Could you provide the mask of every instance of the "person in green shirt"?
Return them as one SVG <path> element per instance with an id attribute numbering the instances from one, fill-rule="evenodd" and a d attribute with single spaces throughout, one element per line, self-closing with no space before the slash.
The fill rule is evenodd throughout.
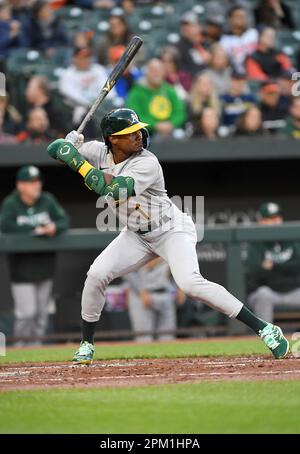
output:
<path id="1" fill-rule="evenodd" d="M 46 333 L 48 318 L 48 305 L 52 289 L 55 264 L 55 253 L 26 253 L 10 254 L 9 258 L 12 294 L 14 301 L 15 324 L 14 333 L 15 337 L 21 338 L 42 336 Z M 68 218 L 64 210 L 50 193 L 42 192 L 42 183 L 40 171 L 36 166 L 24 166 L 18 170 L 16 180 L 16 189 L 4 199 L 1 212 L 1 233 L 6 234 L 21 234 L 52 237 L 68 228 L 69 224 Z"/>
<path id="2" fill-rule="evenodd" d="M 148 124 L 147 128 L 151 134 L 155 134 L 164 137 L 172 135 L 173 130 L 177 128 L 182 128 L 187 118 L 185 104 L 178 96 L 175 90 L 171 85 L 164 81 L 165 75 L 165 71 L 164 64 L 158 59 L 154 58 L 149 61 L 146 68 L 146 77 L 132 87 L 128 94 L 126 105 L 137 113 L 139 117 L 143 118 L 143 121 Z"/>
<path id="3" fill-rule="evenodd" d="M 286 126 L 280 131 L 284 134 L 295 139 L 300 139 L 300 98 L 298 97 L 293 97 L 292 103 L 290 109 L 290 115 L 287 119 Z"/>
<path id="4" fill-rule="evenodd" d="M 248 304 L 258 317 L 264 318 L 265 317 L 272 322 L 274 318 L 274 310 L 279 306 L 289 308 L 295 308 L 300 309 L 300 243 L 293 241 L 268 241 L 266 242 L 253 242 L 248 247 L 248 255 L 246 265 L 246 274 L 249 294 L 248 299 Z M 259 222 L 262 225 L 274 226 L 282 223 L 283 221 L 281 210 L 278 204 L 270 202 L 261 205 L 260 210 L 261 218 Z"/>

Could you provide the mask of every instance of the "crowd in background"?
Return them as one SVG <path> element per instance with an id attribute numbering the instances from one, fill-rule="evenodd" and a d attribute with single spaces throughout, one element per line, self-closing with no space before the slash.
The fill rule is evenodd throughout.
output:
<path id="1" fill-rule="evenodd" d="M 195 6 L 203 4 L 205 8 L 204 21 L 194 8 L 184 11 L 178 19 L 178 39 L 150 51 L 146 42 L 134 62 L 126 71 L 108 97 L 108 108 L 126 106 L 135 110 L 144 122 L 149 123 L 149 131 L 155 141 L 167 137 L 182 138 L 196 136 L 213 140 L 218 137 L 280 134 L 300 139 L 300 97 L 292 95 L 293 73 L 300 70 L 300 46 L 291 59 L 278 45 L 277 34 L 284 30 L 298 33 L 292 10 L 286 2 L 277 0 L 237 0 L 211 1 L 195 2 Z M 130 18 L 137 8 L 161 6 L 168 12 L 174 2 L 147 0 L 74 0 L 69 2 L 61 0 L 0 0 L 0 65 L 7 78 L 6 92 L 0 92 L 0 143 L 45 143 L 56 137 L 61 137 L 79 125 L 85 113 L 96 97 L 108 74 L 122 54 L 132 35 L 139 32 L 130 28 Z M 52 80 L 42 71 L 21 75 L 26 83 L 19 96 L 15 95 L 16 88 L 14 80 L 10 75 L 10 62 L 23 48 L 23 53 L 37 51 L 50 63 L 63 48 L 63 61 L 56 74 L 56 80 Z M 58 12 L 67 6 L 82 9 L 88 14 L 109 12 L 106 32 L 97 37 L 83 20 L 82 27 L 73 34 L 69 33 L 63 16 Z M 84 132 L 87 138 L 97 138 L 99 134 L 98 122 L 90 122 Z"/>

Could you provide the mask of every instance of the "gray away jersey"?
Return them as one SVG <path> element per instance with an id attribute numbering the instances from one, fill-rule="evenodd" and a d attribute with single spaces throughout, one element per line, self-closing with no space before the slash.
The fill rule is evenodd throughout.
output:
<path id="1" fill-rule="evenodd" d="M 109 205 L 118 217 L 122 226 L 127 226 L 131 230 L 135 231 L 144 228 L 150 224 L 159 226 L 162 221 L 166 222 L 168 218 L 172 217 L 175 212 L 178 214 L 181 213 L 168 197 L 165 187 L 163 172 L 159 161 L 153 153 L 145 149 L 131 156 L 123 162 L 114 164 L 112 152 L 108 152 L 106 145 L 102 142 L 96 141 L 91 141 L 82 145 L 79 150 L 80 154 L 93 166 L 115 176 L 132 177 L 135 182 L 134 187 L 135 195 L 124 201 L 117 207 L 115 201 L 111 198 L 106 199 Z"/>

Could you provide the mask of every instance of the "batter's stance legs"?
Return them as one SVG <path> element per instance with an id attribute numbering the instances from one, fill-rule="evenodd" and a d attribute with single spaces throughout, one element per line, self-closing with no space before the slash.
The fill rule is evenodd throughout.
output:
<path id="1" fill-rule="evenodd" d="M 103 251 L 90 268 L 85 284 L 82 297 L 83 339 L 82 356 L 79 350 L 75 355 L 74 360 L 80 363 L 83 356 L 89 358 L 93 356 L 93 339 L 96 323 L 99 319 L 105 302 L 105 291 L 110 282 L 117 277 L 135 270 L 142 266 L 155 256 L 160 256 L 166 260 L 170 267 L 173 276 L 178 286 L 185 293 L 194 299 L 205 303 L 216 310 L 241 321 L 254 330 L 262 339 L 276 358 L 282 358 L 288 353 L 289 345 L 279 328 L 258 318 L 222 286 L 216 283 L 206 280 L 200 273 L 196 249 L 196 239 L 195 230 L 191 228 L 184 232 L 168 232 L 161 241 L 151 243 L 151 247 L 136 234 L 129 231 L 124 231 Z"/>

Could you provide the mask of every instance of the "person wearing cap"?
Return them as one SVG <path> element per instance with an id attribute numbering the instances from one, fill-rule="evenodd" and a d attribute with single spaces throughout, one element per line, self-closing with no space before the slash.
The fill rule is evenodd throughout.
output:
<path id="1" fill-rule="evenodd" d="M 263 81 L 260 91 L 260 102 L 259 106 L 262 112 L 263 128 L 265 131 L 271 134 L 275 134 L 285 127 L 286 123 L 286 119 L 288 115 L 288 107 L 286 104 L 285 100 L 283 100 L 280 94 L 280 90 L 279 86 L 277 82 L 273 80 L 269 80 L 264 82 Z"/>
<path id="2" fill-rule="evenodd" d="M 205 49 L 203 41 L 204 41 L 202 34 L 201 28 L 197 14 L 192 11 L 188 11 L 182 15 L 180 22 L 180 40 L 177 45 L 180 55 L 179 69 L 194 76 L 206 67 L 210 58 L 210 53 Z"/>
<path id="3" fill-rule="evenodd" d="M 4 199 L 1 212 L 1 233 L 6 234 L 19 234 L 34 236 L 52 237 L 66 230 L 69 224 L 68 218 L 63 208 L 50 193 L 42 191 L 42 180 L 40 171 L 37 167 L 30 165 L 19 168 L 16 178 L 16 189 Z M 42 253 L 10 254 L 9 260 L 12 285 L 11 286 L 14 303 L 15 322 L 14 333 L 15 337 L 30 337 L 43 336 L 47 328 L 49 298 L 51 294 L 55 264 L 55 253 Z"/>
<path id="4" fill-rule="evenodd" d="M 270 241 L 268 242 L 253 242 L 248 247 L 248 255 L 246 265 L 246 278 L 248 286 L 248 304 L 257 316 L 273 321 L 276 307 L 293 308 L 300 309 L 300 243 L 292 241 Z M 274 226 L 281 225 L 283 221 L 282 211 L 279 205 L 273 202 L 270 202 L 261 204 L 259 212 L 259 225 L 268 226 Z"/>
<path id="5" fill-rule="evenodd" d="M 244 71 L 240 71 L 234 70 L 231 75 L 230 86 L 229 92 L 224 94 L 220 97 L 222 104 L 222 117 L 221 121 L 222 125 L 228 128 L 233 131 L 235 130 L 236 124 L 241 115 L 245 113 L 247 109 L 257 104 L 256 99 L 253 94 L 248 91 L 247 79 Z"/>
<path id="6" fill-rule="evenodd" d="M 292 99 L 292 103 L 290 109 L 290 114 L 288 118 L 285 127 L 280 131 L 284 134 L 289 137 L 291 137 L 298 140 L 300 139 L 300 98 L 298 97 L 293 97 Z"/>
<path id="7" fill-rule="evenodd" d="M 74 108 L 73 115 L 73 124 L 76 128 L 80 123 L 87 110 L 98 96 L 100 87 L 104 85 L 107 79 L 108 75 L 106 68 L 99 64 L 93 62 L 93 54 L 91 48 L 76 48 L 74 51 L 73 64 L 63 71 L 58 82 L 58 89 L 68 103 L 70 105 Z M 110 98 L 116 95 L 113 88 L 107 96 Z M 87 131 L 84 132 L 88 135 Z"/>
<path id="8" fill-rule="evenodd" d="M 275 41 L 276 37 L 274 28 L 266 27 L 261 30 L 256 51 L 247 58 L 245 63 L 248 79 L 264 81 L 270 78 L 276 78 L 280 76 L 283 71 L 287 71 L 292 68 L 292 64 L 288 56 L 283 52 L 275 48 Z"/>

